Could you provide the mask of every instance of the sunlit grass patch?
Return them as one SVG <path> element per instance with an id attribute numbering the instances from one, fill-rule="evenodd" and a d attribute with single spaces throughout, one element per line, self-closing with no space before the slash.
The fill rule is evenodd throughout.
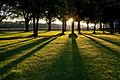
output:
<path id="1" fill-rule="evenodd" d="M 21 76 L 26 76 L 27 78 L 33 79 L 35 76 L 35 74 L 38 74 L 45 72 L 44 71 L 44 70 L 43 68 L 43 72 L 39 70 L 37 70 L 38 68 L 37 69 L 31 68 L 29 68 L 34 66 L 36 68 L 38 66 L 40 70 L 42 67 L 42 66 L 45 67 L 49 68 L 48 67 L 49 65 L 53 63 L 56 59 L 54 58 L 56 57 L 58 52 L 59 52 L 59 48 L 63 46 L 65 43 L 66 39 L 64 37 L 64 41 L 63 40 L 62 36 L 61 38 L 59 38 L 53 42 L 49 43 L 47 46 L 40 50 L 38 48 L 37 52 L 36 52 L 29 58 L 25 61 L 23 62 L 19 65 L 18 64 L 18 69 L 21 69 L 23 73 L 22 72 L 23 75 Z M 42 77 L 42 74 L 41 75 L 41 76 L 39 75 L 38 76 L 36 75 L 38 78 L 40 77 L 41 79 Z M 29 74 L 31 73 L 32 74 L 32 78 L 31 78 Z M 39 48 L 40 45 L 35 46 L 37 47 L 38 46 Z M 63 41 L 63 42 L 59 43 L 61 41 Z M 45 42 L 41 44 L 47 43 Z M 22 70 L 23 69 L 25 70 Z M 27 73 L 28 72 L 30 73 Z"/>
<path id="2" fill-rule="evenodd" d="M 32 32 L 10 32 L 12 33 L 8 32 L 9 33 L 6 32 L 4 33 L 0 33 L 0 38 L 9 38 L 20 37 L 24 37 L 32 35 Z M 4 34 L 4 35 L 3 36 L 3 34 Z"/>
<path id="3" fill-rule="evenodd" d="M 120 62 L 119 64 L 120 59 L 118 58 L 119 56 L 119 49 L 120 49 L 119 47 L 108 42 L 109 43 L 102 41 L 100 43 L 100 40 L 98 40 L 96 38 L 89 36 L 89 38 L 84 36 L 79 36 L 79 38 L 77 40 L 77 44 L 79 44 L 78 46 L 81 53 L 79 54 L 82 55 L 86 64 L 86 68 L 88 72 L 89 77 L 90 75 L 91 80 L 96 80 L 94 79 L 102 80 L 106 79 L 105 80 L 109 79 L 110 80 L 119 79 L 120 70 L 119 71 L 120 66 Z M 117 52 L 111 52 L 112 48 L 114 51 L 114 47 L 118 47 L 116 49 Z M 94 42 L 94 40 L 92 40 L 92 39 L 96 39 L 95 40 L 98 41 L 98 43 Z M 101 45 L 100 44 L 106 45 L 104 47 Z M 109 51 L 110 48 L 105 48 L 107 47 L 111 47 L 111 51 L 110 49 Z M 111 44 L 112 46 L 109 45 Z M 115 55 L 118 54 L 117 56 Z M 93 38 L 91 39 L 90 38 Z"/>
<path id="4" fill-rule="evenodd" d="M 88 36 L 92 39 L 96 41 L 94 42 L 96 42 L 102 46 L 102 47 L 105 46 L 106 48 L 106 46 L 113 50 L 117 51 L 119 54 L 120 50 L 120 46 L 117 45 L 111 42 L 107 41 L 103 39 L 92 36 Z M 120 42 L 119 40 L 118 44 Z M 117 40 L 117 39 L 116 38 L 116 40 Z M 114 40 L 113 41 L 114 43 Z"/>
<path id="5" fill-rule="evenodd" d="M 61 31 L 46 31 L 44 32 L 39 34 L 39 36 L 53 36 L 57 34 L 61 33 Z"/>
<path id="6" fill-rule="evenodd" d="M 120 36 L 112 35 L 92 35 L 95 37 L 106 41 L 117 45 L 120 46 Z"/>
<path id="7" fill-rule="evenodd" d="M 119 36 L 113 35 L 106 35 L 102 34 L 92 35 L 91 34 L 87 35 L 85 34 L 81 35 L 77 35 L 79 37 L 72 37 L 70 38 L 68 37 L 71 32 L 68 31 L 64 33 L 67 35 L 57 35 L 61 33 L 60 31 L 41 31 L 38 36 L 37 38 L 29 37 L 25 38 L 25 37 L 17 39 L 5 40 L 0 40 L 0 79 L 9 80 L 119 80 L 120 78 L 119 76 L 120 72 L 120 55 L 120 46 L 116 44 L 118 43 L 119 43 Z M 6 38 L 20 36 L 20 35 L 27 36 L 31 35 L 32 33 L 33 32 L 28 32 L 29 34 L 22 33 L 18 33 L 18 35 L 16 31 L 16 35 L 12 35 L 12 33 L 8 35 L 7 36 L 7 31 L 6 34 Z M 100 39 L 104 38 L 108 40 Z M 75 31 L 76 34 L 79 33 Z M 116 43 L 115 45 L 114 43 L 115 41 Z M 90 32 L 87 33 L 91 33 L 91 30 Z M 109 40 L 111 41 L 106 41 Z"/>

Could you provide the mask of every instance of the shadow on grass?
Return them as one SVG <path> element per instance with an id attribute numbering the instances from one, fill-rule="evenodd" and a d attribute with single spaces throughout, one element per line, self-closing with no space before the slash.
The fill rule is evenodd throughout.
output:
<path id="1" fill-rule="evenodd" d="M 112 55 L 118 58 L 119 60 L 120 56 L 120 53 L 107 46 L 106 46 L 103 44 L 92 38 L 88 36 L 84 36 L 86 37 L 93 41 L 97 44 L 101 46 L 103 48 L 109 51 L 111 54 Z"/>
<path id="2" fill-rule="evenodd" d="M 52 37 L 46 37 L 48 38 L 44 38 L 34 41 L 36 42 L 31 42 L 27 44 L 16 48 L 8 51 L 6 52 L 1 53 L 0 58 L 0 62 L 6 60 L 8 59 L 6 58 L 8 58 L 15 55 L 22 53 L 21 52 L 31 48 L 37 45 L 42 42 L 47 40 L 51 38 Z"/>
<path id="3" fill-rule="evenodd" d="M 15 31 L 10 32 L 12 31 L 0 31 L 0 35 L 2 36 L 13 35 L 18 35 L 19 34 L 26 33 L 26 34 L 30 32 L 18 31 L 13 32 Z M 39 31 L 38 34 L 45 33 L 47 33 L 47 31 Z M 5 39 L 6 41 L 7 38 L 0 38 L 0 40 Z M 31 32 L 30 30 L 31 34 L 33 33 Z M 13 37 L 12 37 L 13 39 L 15 38 Z M 22 38 L 23 38 L 23 37 L 22 36 Z M 8 39 L 9 39 L 10 38 L 8 38 Z"/>
<path id="4" fill-rule="evenodd" d="M 73 70 L 74 74 L 73 72 L 74 76 L 75 79 L 72 80 L 89 80 L 89 77 L 86 70 L 85 69 L 85 62 L 81 56 L 76 42 L 76 37 L 72 36 L 74 37 L 71 37 L 72 41 L 72 49 L 73 63 Z"/>
<path id="5" fill-rule="evenodd" d="M 58 37 L 60 36 L 56 35 L 56 37 L 52 37 L 44 39 L 43 42 L 46 42 L 44 43 L 36 48 L 36 49 L 33 50 L 28 53 L 27 53 L 21 57 L 13 61 L 1 68 L 0 69 L 0 75 L 7 72 L 12 68 L 18 64 L 31 56 L 36 52 L 41 49 L 54 40 Z M 39 43 L 35 43 L 34 46 L 39 44 Z M 31 45 L 26 45 L 29 46 Z M 33 47 L 32 44 L 31 46 Z M 37 41 L 39 42 L 39 40 Z"/>
<path id="6" fill-rule="evenodd" d="M 0 40 L 12 40 L 25 38 L 30 38 L 34 37 L 32 33 L 31 35 L 21 37 L 21 36 L 10 37 L 6 38 L 0 38 Z M 50 35 L 43 35 L 41 35 L 39 36 L 37 37 L 50 37 Z M 45 32 L 38 32 L 41 33 L 47 33 L 47 31 Z M 51 35 L 51 36 L 55 37 L 53 36 L 57 36 L 55 35 Z M 61 35 L 63 34 L 58 34 Z M 24 31 L 24 33 L 25 33 L 25 32 Z M 19 34 L 20 34 L 20 33 L 19 32 Z"/>
<path id="7" fill-rule="evenodd" d="M 0 40 L 12 40 L 16 39 L 29 38 L 34 36 L 32 35 L 28 35 L 30 36 L 20 37 L 18 36 L 14 37 L 4 38 L 0 38 Z"/>
<path id="8" fill-rule="evenodd" d="M 22 52 L 23 51 L 27 50 L 39 44 L 40 43 L 41 43 L 48 40 L 49 39 L 56 36 L 60 36 L 59 35 L 59 34 L 52 36 L 51 36 L 41 39 L 34 41 L 36 42 L 31 42 L 25 45 L 19 47 L 6 52 L 2 53 L 1 53 L 0 57 L 0 61 L 8 60 L 7 59 L 7 58 L 18 54 Z"/>
<path id="9" fill-rule="evenodd" d="M 66 44 L 65 43 L 63 47 L 60 51 L 60 54 L 59 52 L 56 60 L 54 64 L 53 62 L 52 68 L 51 68 L 46 80 L 89 80 L 89 78 L 85 69 L 85 63 L 81 56 L 80 57 L 80 53 L 76 42 L 76 36 L 74 37 L 75 36 L 71 36 L 72 44 L 68 41 Z M 71 48 L 72 45 L 72 50 Z"/>
<path id="10" fill-rule="evenodd" d="M 4 35 L 8 34 L 6 35 L 11 34 L 15 34 L 24 33 L 24 31 L 18 31 L 14 33 L 11 33 L 11 31 L 0 31 L 0 34 L 6 34 Z M 12 32 L 14 32 L 13 30 Z"/>
<path id="11" fill-rule="evenodd" d="M 30 39 L 19 41 L 12 43 L 0 46 L 1 47 L 12 46 L 10 45 L 18 44 L 24 42 L 26 42 L 33 39 L 34 38 L 30 38 Z"/>
<path id="12" fill-rule="evenodd" d="M 51 65 L 49 66 L 51 66 L 49 70 L 49 67 L 46 71 L 45 69 L 45 73 L 47 73 L 46 77 L 45 75 L 45 80 L 70 80 L 70 76 L 68 76 L 72 73 L 69 71 L 73 71 L 69 69 L 71 69 L 71 65 L 69 64 L 71 64 L 70 53 L 69 46 L 70 48 L 70 42 L 68 41 L 65 43 L 64 44 L 61 50 L 60 51 L 57 55 L 54 61 L 56 61 Z M 40 74 L 43 75 L 45 74 Z"/>
<path id="13" fill-rule="evenodd" d="M 111 43 L 116 45 L 120 47 L 120 43 L 118 42 L 111 41 L 111 40 L 100 37 L 92 35 L 90 36 L 92 36 L 103 40 Z"/>
<path id="14" fill-rule="evenodd" d="M 0 39 L 0 40 L 4 39 L 2 40 L 6 39 L 5 40 L 7 39 L 12 40 L 12 38 L 15 39 L 13 38 L 18 37 L 19 40 L 20 35 L 28 34 L 28 32 L 20 31 L 6 31 L 2 33 L 0 33 L 0 36 L 2 37 L 3 36 L 7 36 L 5 38 L 1 38 Z M 30 34 L 25 36 L 29 36 L 33 34 L 31 32 L 31 34 L 29 33 Z"/>

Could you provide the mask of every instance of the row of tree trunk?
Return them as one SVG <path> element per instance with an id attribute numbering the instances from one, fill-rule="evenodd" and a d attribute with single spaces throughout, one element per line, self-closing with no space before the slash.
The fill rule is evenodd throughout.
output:
<path id="1" fill-rule="evenodd" d="M 39 15 L 35 16 L 33 16 L 33 36 L 36 37 L 38 36 L 38 31 L 39 19 Z M 119 33 L 120 35 L 120 20 L 119 22 L 119 26 L 117 30 L 117 31 L 116 30 L 114 27 L 113 20 L 111 20 L 110 23 L 110 34 L 112 34 L 112 35 L 116 32 L 117 32 Z M 63 21 L 62 24 L 62 35 L 64 35 L 64 33 L 66 30 L 66 21 Z M 29 30 L 29 21 L 27 18 L 25 21 L 26 26 L 26 30 L 24 31 L 28 32 Z M 81 32 L 80 19 L 78 22 L 78 34 L 83 34 Z M 100 30 L 102 31 L 103 30 L 103 34 L 105 34 L 105 30 L 104 29 L 105 29 L 103 25 L 102 27 L 102 23 L 100 23 Z M 48 26 L 48 31 L 51 31 L 51 21 L 49 21 Z M 71 33 L 74 34 L 74 20 L 72 23 L 72 27 L 71 25 L 72 29 Z M 94 26 L 94 30 L 93 34 L 96 34 L 96 22 Z M 89 32 L 89 25 L 88 24 L 90 23 L 87 23 L 87 29 Z"/>

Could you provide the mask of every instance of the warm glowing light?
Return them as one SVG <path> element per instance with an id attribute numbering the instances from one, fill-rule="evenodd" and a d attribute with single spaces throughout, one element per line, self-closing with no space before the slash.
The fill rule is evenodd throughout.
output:
<path id="1" fill-rule="evenodd" d="M 73 23 L 73 18 L 71 18 L 67 21 L 71 23 L 72 21 Z"/>

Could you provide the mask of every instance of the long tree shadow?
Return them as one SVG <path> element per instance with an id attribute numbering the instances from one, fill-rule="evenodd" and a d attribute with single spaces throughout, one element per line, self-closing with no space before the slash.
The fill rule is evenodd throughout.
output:
<path id="1" fill-rule="evenodd" d="M 8 44 L 0 46 L 1 47 L 11 46 L 12 45 L 17 44 L 28 41 L 33 39 L 34 38 L 29 38 L 31 39 L 28 39 L 20 41 L 15 42 Z"/>
<path id="2" fill-rule="evenodd" d="M 68 40 L 63 46 L 58 54 L 55 59 L 55 62 L 50 66 L 52 67 L 47 69 L 45 73 L 47 73 L 46 78 L 45 76 L 45 80 L 89 80 L 89 78 L 85 69 L 85 65 L 84 61 L 80 55 L 80 54 L 75 38 L 71 37 L 71 39 Z M 72 39 L 72 44 L 71 46 L 71 41 L 70 41 Z"/>
<path id="3" fill-rule="evenodd" d="M 18 35 L 24 33 L 28 34 L 27 33 L 29 32 L 20 31 L 12 32 L 4 31 L 0 31 L 0 36 L 15 35 Z M 0 38 L 1 40 L 4 39 L 2 40 L 6 39 L 4 40 L 8 39 L 12 39 L 13 38 L 14 39 L 16 37 L 13 37 L 9 38 Z M 39 31 L 38 34 L 45 33 L 47 33 L 47 31 Z M 17 36 L 15 36 L 18 38 L 21 38 Z M 32 32 L 31 35 L 32 37 Z M 25 37 L 20 37 L 23 38 Z"/>
<path id="4" fill-rule="evenodd" d="M 24 37 L 14 37 L 15 40 L 15 38 L 18 39 L 22 38 L 20 39 L 25 38 L 31 38 L 29 39 L 20 41 L 8 44 L 0 46 L 0 47 L 4 47 L 12 45 L 23 42 L 28 41 L 34 38 L 32 38 L 32 35 L 31 35 Z M 40 37 L 51 37 L 48 35 L 39 35 L 41 36 L 37 36 Z M 12 40 L 11 37 L 9 39 L 7 38 L 3 38 L 3 40 L 8 40 Z M 52 37 L 57 36 L 55 35 L 50 36 Z M 57 34 L 57 35 L 61 35 L 62 34 Z M 42 33 L 44 32 L 39 32 Z M 1 37 L 0 39 L 2 39 Z M 47 31 L 46 30 L 46 32 L 47 32 Z"/>
<path id="5" fill-rule="evenodd" d="M 112 55 L 118 58 L 119 60 L 120 56 L 120 53 L 107 46 L 106 46 L 103 44 L 92 38 L 88 36 L 84 36 L 86 37 L 93 41 L 97 44 L 101 46 L 103 48 L 109 51 L 111 55 Z"/>
<path id="6" fill-rule="evenodd" d="M 12 40 L 17 39 L 28 38 L 32 38 L 33 36 L 34 35 L 30 35 L 22 37 L 18 36 L 6 38 L 0 38 L 0 40 Z"/>
<path id="7" fill-rule="evenodd" d="M 85 69 L 85 62 L 81 56 L 76 42 L 76 36 L 75 38 L 73 34 L 70 39 L 73 41 L 71 41 L 72 43 L 71 45 L 70 41 L 67 42 L 60 51 L 59 55 L 58 53 L 58 58 L 56 60 L 53 64 L 51 69 L 50 70 L 46 80 L 52 80 L 50 79 L 55 80 L 89 80 L 89 78 L 87 74 L 87 71 Z M 72 51 L 71 49 L 72 47 Z"/>
<path id="8" fill-rule="evenodd" d="M 73 71 L 71 69 L 71 62 L 70 51 L 69 46 L 70 48 L 70 44 L 69 39 L 63 46 L 60 51 L 56 57 L 54 61 L 55 61 L 51 66 L 51 68 L 47 68 L 49 69 L 45 70 L 45 74 L 46 72 L 47 74 L 45 78 L 45 80 L 70 80 L 70 76 L 68 76 L 72 73 L 69 71 Z"/>
<path id="9" fill-rule="evenodd" d="M 51 38 L 52 37 L 46 37 L 48 38 L 44 38 L 34 41 L 35 42 L 31 42 L 27 44 L 16 48 L 8 51 L 6 52 L 1 53 L 0 57 L 0 61 L 8 60 L 7 59 L 7 58 L 21 53 L 21 52 L 31 48 L 42 42 L 47 40 Z"/>
<path id="10" fill-rule="evenodd" d="M 0 57 L 0 61 L 2 61 L 7 60 L 7 58 L 18 54 L 21 53 L 21 52 L 31 48 L 39 44 L 40 43 L 44 42 L 53 37 L 61 35 L 59 34 L 56 35 L 47 37 L 37 40 L 33 42 L 31 42 L 25 45 L 19 47 L 6 52 L 1 53 Z"/>
<path id="11" fill-rule="evenodd" d="M 3 37 L 4 34 L 4 36 L 10 34 L 8 35 L 17 34 L 25 33 L 26 32 L 20 31 L 16 32 L 12 31 L 14 32 L 9 31 L 11 32 L 7 31 L 0 31 L 0 35 L 1 33 Z"/>
<path id="12" fill-rule="evenodd" d="M 85 62 L 81 56 L 76 42 L 76 37 L 73 36 L 71 37 L 72 41 L 72 48 L 73 62 L 73 66 L 74 76 L 76 79 L 77 80 L 89 80 L 90 79 L 85 68 Z"/>
<path id="13" fill-rule="evenodd" d="M 12 68 L 21 62 L 33 55 L 33 54 L 44 47 L 48 44 L 54 40 L 58 37 L 59 37 L 59 35 L 56 35 L 56 37 L 50 37 L 50 38 L 48 38 L 47 39 L 43 41 L 44 43 L 28 53 L 27 53 L 21 57 L 11 62 L 3 67 L 2 68 L 0 68 L 0 75 L 7 72 Z M 38 45 L 39 43 L 35 44 Z M 45 42 L 44 41 L 45 41 Z M 35 46 L 35 45 L 34 46 Z"/>
<path id="14" fill-rule="evenodd" d="M 107 39 L 100 37 L 92 35 L 90 36 L 92 36 L 103 40 L 111 43 L 119 46 L 120 48 L 120 44 L 117 42 L 112 41 L 109 39 Z"/>

